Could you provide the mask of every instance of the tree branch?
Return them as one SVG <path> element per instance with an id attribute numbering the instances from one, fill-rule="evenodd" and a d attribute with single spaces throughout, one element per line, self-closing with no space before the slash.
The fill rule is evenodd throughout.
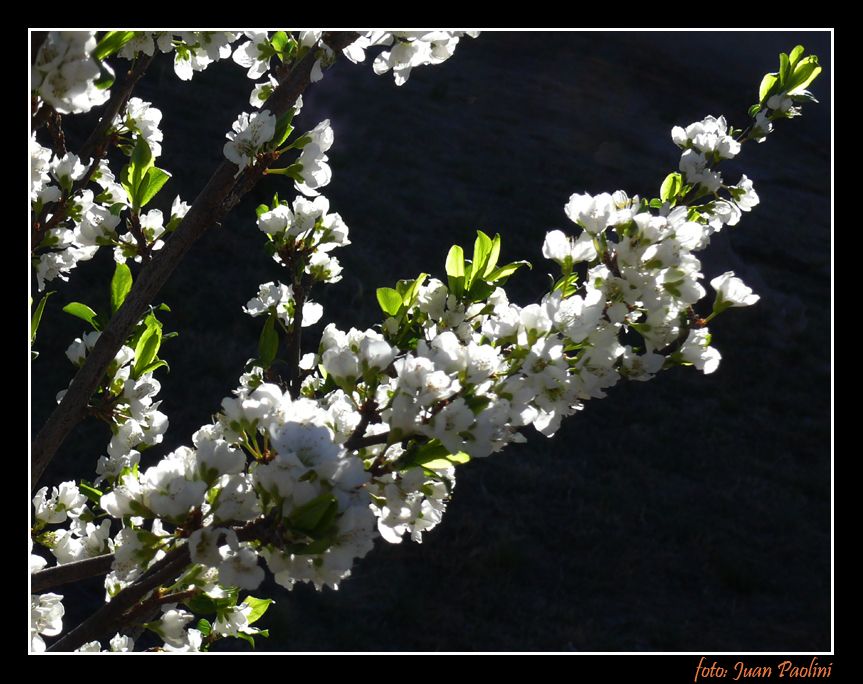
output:
<path id="1" fill-rule="evenodd" d="M 143 76 L 154 57 L 141 54 L 135 61 L 134 65 L 127 73 L 122 85 L 114 87 L 101 119 L 81 148 L 78 157 L 82 159 L 104 156 L 108 132 L 113 124 L 115 117 L 122 111 L 139 79 Z"/>
<path id="2" fill-rule="evenodd" d="M 35 594 L 47 591 L 59 586 L 105 574 L 110 570 L 115 554 L 105 554 L 96 557 L 52 567 L 33 574 L 31 578 L 31 592 Z"/>
<path id="3" fill-rule="evenodd" d="M 390 431 L 384 433 L 367 436 L 351 436 L 343 445 L 346 450 L 351 451 L 357 450 L 369 446 L 382 444 L 386 444 L 391 436 Z"/>
<path id="4" fill-rule="evenodd" d="M 42 474 L 69 433 L 84 415 L 87 403 L 98 385 L 116 352 L 125 341 L 150 303 L 156 296 L 192 245 L 213 225 L 219 224 L 228 212 L 254 184 L 246 178 L 260 177 L 262 170 L 254 167 L 235 179 L 236 165 L 224 160 L 216 170 L 165 247 L 143 268 L 125 302 L 112 319 L 71 384 L 62 400 L 33 440 L 31 454 L 32 482 L 34 490 Z M 311 71 L 315 61 L 314 50 L 299 61 L 266 102 L 265 107 L 278 117 L 290 108 L 309 84 Z M 328 45 L 337 52 L 355 40 L 357 34 L 350 32 L 331 33 L 327 38 Z"/>
<path id="5" fill-rule="evenodd" d="M 95 640 L 101 641 L 111 637 L 125 623 L 125 614 L 150 592 L 165 583 L 174 579 L 190 561 L 188 545 L 184 544 L 169 552 L 131 585 L 123 590 L 108 603 L 53 644 L 48 650 L 57 652 L 72 651 L 86 643 Z"/>

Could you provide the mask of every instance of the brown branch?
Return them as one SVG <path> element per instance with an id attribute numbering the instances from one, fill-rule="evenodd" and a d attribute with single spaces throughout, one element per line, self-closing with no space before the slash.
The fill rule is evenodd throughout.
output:
<path id="1" fill-rule="evenodd" d="M 54 111 L 48 119 L 47 124 L 47 129 L 52 139 L 52 147 L 55 155 L 59 158 L 65 156 L 67 152 L 64 133 L 62 127 L 62 118 L 60 114 Z"/>
<path id="2" fill-rule="evenodd" d="M 101 641 L 111 637 L 125 622 L 126 615 L 139 601 L 156 588 L 175 579 L 190 561 L 188 545 L 184 544 L 167 554 L 131 585 L 120 592 L 108 603 L 53 644 L 48 650 L 57 652 L 72 651 L 86 643 L 95 640 Z"/>
<path id="3" fill-rule="evenodd" d="M 63 585 L 106 574 L 110 570 L 115 554 L 105 554 L 79 561 L 52 567 L 33 574 L 31 578 L 31 592 L 35 594 L 41 593 Z"/>
<path id="4" fill-rule="evenodd" d="M 198 196 L 177 230 L 153 259 L 145 265 L 127 298 L 102 334 L 61 401 L 33 440 L 31 454 L 32 482 L 35 489 L 43 472 L 70 431 L 84 416 L 89 399 L 97 387 L 116 352 L 129 336 L 149 304 L 156 296 L 192 245 L 213 225 L 219 224 L 242 195 L 233 191 L 240 187 L 244 192 L 251 188 L 242 177 L 235 179 L 236 165 L 223 160 Z M 296 64 L 264 105 L 277 117 L 287 111 L 310 83 L 310 75 L 315 59 L 311 53 Z M 337 52 L 357 38 L 355 32 L 329 34 L 327 43 Z M 253 168 L 259 177 L 263 170 Z"/>
<path id="5" fill-rule="evenodd" d="M 386 444 L 391 436 L 390 432 L 386 432 L 384 433 L 361 437 L 356 437 L 352 435 L 343 445 L 346 450 L 351 451 L 358 450 L 373 445 Z"/>
<path id="6" fill-rule="evenodd" d="M 301 354 L 301 347 L 303 312 L 306 296 L 306 290 L 301 276 L 294 284 L 293 290 L 294 300 L 294 313 L 288 343 L 288 370 L 289 376 L 288 380 L 291 397 L 295 399 L 300 395 L 300 380 L 299 365 Z"/>
<path id="7" fill-rule="evenodd" d="M 93 157 L 104 157 L 109 139 L 108 133 L 117 115 L 122 111 L 139 79 L 143 76 L 154 57 L 140 54 L 132 67 L 127 73 L 122 85 L 114 87 L 101 119 L 81 148 L 79 155 L 81 159 Z"/>

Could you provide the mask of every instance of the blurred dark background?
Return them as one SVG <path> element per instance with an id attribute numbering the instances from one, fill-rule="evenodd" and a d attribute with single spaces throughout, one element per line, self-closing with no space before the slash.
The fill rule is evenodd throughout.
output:
<path id="1" fill-rule="evenodd" d="M 263 623 L 273 634 L 258 650 L 806 651 L 831 649 L 831 541 L 830 34 L 742 33 L 487 33 L 461 42 L 454 57 L 443 65 L 416 69 L 402 88 L 363 65 L 340 62 L 306 93 L 300 131 L 330 117 L 337 138 L 330 155 L 335 178 L 324 193 L 350 226 L 353 245 L 340 251 L 345 280 L 313 295 L 339 327 L 368 326 L 380 320 L 373 290 L 424 270 L 440 276 L 449 244 L 472 244 L 475 229 L 502 233 L 505 259 L 529 259 L 536 266 L 507 288 L 522 305 L 541 295 L 551 269 L 539 253 L 546 230 L 571 227 L 562 210 L 572 192 L 626 191 L 652 197 L 680 157 L 669 131 L 713 113 L 741 126 L 764 73 L 777 69 L 777 55 L 799 43 L 820 56 L 825 72 L 812 87 L 821 104 L 806 106 L 803 118 L 779 123 L 775 134 L 723 168 L 733 183 L 743 171 L 754 181 L 762 203 L 735 228 L 724 230 L 702 256 L 707 280 L 731 268 L 763 297 L 756 307 L 727 312 L 711 328 L 724 360 L 715 375 L 675 368 L 647 384 L 619 385 L 605 401 L 592 401 L 550 441 L 533 432 L 528 443 L 459 469 L 458 485 L 444 522 L 419 544 L 378 544 L 337 592 L 268 587 L 276 602 Z M 144 466 L 180 445 L 217 410 L 256 348 L 260 324 L 240 312 L 259 284 L 280 277 L 279 267 L 264 254 L 253 208 L 276 192 L 294 195 L 286 180 L 272 177 L 194 248 L 157 300 L 171 304 L 165 328 L 182 334 L 163 348 L 172 373 L 161 375 L 163 406 L 172 423 L 164 443 L 145 454 Z M 251 83 L 233 63 L 219 63 L 184 85 L 163 55 L 135 93 L 163 110 L 164 154 L 159 163 L 175 175 L 155 205 L 166 210 L 176 192 L 191 203 L 220 158 L 226 130 L 247 104 Z M 38 429 L 74 370 L 62 353 L 84 325 L 59 311 L 70 300 L 105 307 L 112 261 L 108 251 L 81 267 L 50 301 L 39 335 L 32 387 L 33 430 Z M 90 471 L 109 440 L 104 424 L 83 423 L 66 443 L 45 477 L 52 484 Z M 97 581 L 66 590 L 67 626 L 91 610 L 103 593 Z M 67 122 L 69 140 L 80 139 L 92 117 Z M 305 340 L 313 347 L 323 322 Z"/>

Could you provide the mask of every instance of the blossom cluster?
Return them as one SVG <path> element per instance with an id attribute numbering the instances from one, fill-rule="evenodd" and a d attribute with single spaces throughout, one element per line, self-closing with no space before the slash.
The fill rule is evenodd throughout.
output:
<path id="1" fill-rule="evenodd" d="M 167 222 L 159 208 L 142 212 L 131 195 L 131 186 L 117 179 L 106 160 L 82 160 L 71 151 L 59 156 L 40 144 L 33 133 L 30 143 L 31 172 L 30 195 L 32 212 L 36 219 L 32 248 L 32 261 L 40 291 L 46 283 L 55 279 L 67 280 L 70 272 L 80 262 L 92 259 L 101 246 L 114 247 L 114 257 L 117 262 L 133 259 L 140 262 L 144 256 L 161 248 L 166 232 L 177 226 L 190 207 L 178 197 L 174 199 Z M 131 98 L 122 113 L 115 118 L 111 131 L 118 146 L 131 156 L 139 141 L 148 147 L 151 160 L 161 153 L 162 132 L 158 128 L 162 115 L 159 109 L 137 98 Z"/>
<path id="2" fill-rule="evenodd" d="M 95 31 L 84 32 L 76 31 L 49 32 L 36 58 L 31 73 L 31 90 L 35 92 L 58 113 L 62 114 L 86 112 L 105 103 L 110 95 L 109 91 L 98 86 L 96 82 L 101 72 L 100 64 L 90 55 L 96 47 Z"/>

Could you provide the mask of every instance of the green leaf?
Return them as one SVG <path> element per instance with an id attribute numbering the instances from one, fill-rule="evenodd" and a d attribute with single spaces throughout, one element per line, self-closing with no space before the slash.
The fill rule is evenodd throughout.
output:
<path id="1" fill-rule="evenodd" d="M 483 273 L 483 277 L 488 277 L 491 272 L 496 268 L 499 257 L 501 246 L 501 239 L 499 234 L 496 234 L 492 242 L 491 250 Z"/>
<path id="2" fill-rule="evenodd" d="M 784 89 L 792 72 L 791 71 L 789 56 L 782 52 L 780 55 L 779 84 L 780 90 Z"/>
<path id="3" fill-rule="evenodd" d="M 38 303 L 31 319 L 31 345 L 35 342 L 36 336 L 44 311 L 48 298 L 56 292 L 51 291 L 44 294 Z"/>
<path id="4" fill-rule="evenodd" d="M 132 200 L 135 208 L 141 207 L 139 194 L 143 180 L 154 163 L 150 148 L 144 137 L 139 135 L 129 161 L 121 176 L 121 182 Z"/>
<path id="5" fill-rule="evenodd" d="M 811 55 L 802 59 L 797 65 L 787 85 L 787 90 L 789 95 L 794 95 L 805 91 L 815 78 L 821 73 L 822 69 L 818 64 L 818 59 L 816 55 Z"/>
<path id="6" fill-rule="evenodd" d="M 436 457 L 434 458 L 428 458 L 419 463 L 415 464 L 432 471 L 446 470 L 454 465 L 445 457 Z"/>
<path id="7" fill-rule="evenodd" d="M 183 602 L 193 613 L 200 614 L 212 614 L 217 612 L 217 606 L 214 600 L 204 594 L 198 594 Z"/>
<path id="8" fill-rule="evenodd" d="M 100 74 L 94 81 L 96 88 L 100 90 L 105 90 L 111 87 L 115 81 L 115 74 L 111 66 L 105 62 L 99 62 Z"/>
<path id="9" fill-rule="evenodd" d="M 63 311 L 71 315 L 81 319 L 87 322 L 96 330 L 101 330 L 96 320 L 97 316 L 96 312 L 86 305 L 79 302 L 72 302 L 63 307 Z"/>
<path id="10" fill-rule="evenodd" d="M 422 467 L 430 471 L 445 470 L 455 465 L 460 465 L 470 461 L 470 456 L 464 452 L 458 452 L 452 455 L 447 448 L 435 439 L 419 447 L 407 463 L 407 467 Z"/>
<path id="11" fill-rule="evenodd" d="M 797 45 L 790 51 L 789 58 L 789 66 L 792 73 L 795 69 L 797 64 L 802 56 L 804 52 L 804 47 L 801 45 Z"/>
<path id="12" fill-rule="evenodd" d="M 449 284 L 449 288 L 458 298 L 464 293 L 465 272 L 465 265 L 463 249 L 457 245 L 453 245 L 450 249 L 446 259 L 446 272 L 448 276 Z"/>
<path id="13" fill-rule="evenodd" d="M 154 166 L 149 168 L 138 190 L 138 206 L 143 207 L 147 205 L 171 177 L 171 174 L 164 170 Z"/>
<path id="14" fill-rule="evenodd" d="M 449 461 L 456 465 L 460 465 L 465 464 L 471 460 L 471 458 L 468 453 L 463 452 L 459 452 L 455 454 L 451 454 L 447 457 Z"/>
<path id="15" fill-rule="evenodd" d="M 330 509 L 334 507 L 337 511 L 338 506 L 338 502 L 332 494 L 328 493 L 323 493 L 305 504 L 297 508 L 292 514 L 289 519 L 291 527 L 306 533 L 313 534 L 318 528 Z"/>
<path id="16" fill-rule="evenodd" d="M 402 295 L 395 289 L 387 287 L 382 287 L 377 289 L 376 293 L 378 302 L 383 312 L 390 316 L 397 316 L 403 303 Z"/>
<path id="17" fill-rule="evenodd" d="M 98 504 L 103 494 L 103 492 L 87 483 L 83 481 L 79 483 L 79 490 L 90 500 L 97 504 Z"/>
<path id="18" fill-rule="evenodd" d="M 133 282 L 131 271 L 125 263 L 117 263 L 115 269 L 111 282 L 110 288 L 111 294 L 111 311 L 112 315 L 118 311 L 131 289 Z"/>
<path id="19" fill-rule="evenodd" d="M 278 350 L 280 339 L 278 333 L 275 329 L 276 315 L 271 313 L 265 323 L 259 338 L 258 352 L 259 360 L 264 368 L 268 368 L 272 364 L 276 357 Z"/>
<path id="20" fill-rule="evenodd" d="M 661 208 L 663 203 L 661 199 L 657 198 L 652 198 L 649 203 L 649 207 L 656 209 L 657 209 Z"/>
<path id="21" fill-rule="evenodd" d="M 421 273 L 411 284 L 405 291 L 402 297 L 403 302 L 406 308 L 412 306 L 417 296 L 419 289 L 429 275 L 425 273 Z"/>
<path id="22" fill-rule="evenodd" d="M 145 367 L 140 370 L 140 375 L 142 376 L 153 372 L 157 369 L 161 367 L 166 367 L 170 370 L 168 363 L 164 359 L 159 359 Z M 169 336 L 164 334 L 163 340 Z"/>
<path id="23" fill-rule="evenodd" d="M 660 196 L 663 202 L 669 202 L 676 199 L 682 187 L 682 177 L 679 172 L 669 173 L 661 185 Z"/>
<path id="24" fill-rule="evenodd" d="M 161 344 L 162 336 L 161 326 L 157 324 L 149 324 L 138 340 L 135 349 L 135 360 L 132 371 L 133 377 L 137 379 L 143 374 L 143 370 L 152 364 L 156 357 Z"/>
<path id="25" fill-rule="evenodd" d="M 288 35 L 283 31 L 277 31 L 270 40 L 271 44 L 276 51 L 280 53 L 284 51 L 285 47 L 288 43 Z"/>
<path id="26" fill-rule="evenodd" d="M 96 46 L 91 54 L 92 57 L 98 60 L 102 60 L 116 53 L 124 45 L 135 36 L 135 31 L 108 31 L 101 39 Z"/>
<path id="27" fill-rule="evenodd" d="M 243 603 L 251 607 L 251 610 L 247 617 L 248 624 L 252 624 L 259 620 L 264 615 L 268 608 L 274 601 L 271 599 L 260 599 L 252 596 L 248 596 L 244 599 Z"/>
<path id="28" fill-rule="evenodd" d="M 197 623 L 196 627 L 203 637 L 209 636 L 212 630 L 212 627 L 208 620 L 202 618 Z"/>
<path id="29" fill-rule="evenodd" d="M 531 264 L 526 261 L 518 261 L 507 264 L 500 267 L 491 272 L 487 277 L 488 282 L 495 282 L 507 278 L 517 271 L 521 267 L 526 266 L 532 268 Z"/>
<path id="30" fill-rule="evenodd" d="M 249 643 L 254 650 L 255 644 L 254 638 L 250 635 L 242 632 L 237 632 L 236 637 L 245 641 Z"/>
<path id="31" fill-rule="evenodd" d="M 759 102 L 749 107 L 748 114 L 751 118 L 755 118 L 758 113 L 762 110 L 762 106 Z"/>
<path id="32" fill-rule="evenodd" d="M 292 108 L 279 117 L 276 124 L 274 136 L 269 146 L 273 149 L 277 149 L 287 140 L 293 131 L 292 120 L 296 111 Z"/>
<path id="33" fill-rule="evenodd" d="M 473 256 L 470 271 L 466 274 L 465 289 L 470 290 L 473 283 L 479 280 L 484 274 L 491 254 L 493 242 L 491 238 L 482 231 L 478 230 L 474 246 Z"/>
<path id="34" fill-rule="evenodd" d="M 171 312 L 171 308 L 165 303 L 161 303 L 157 308 L 158 310 L 167 312 Z"/>
<path id="35" fill-rule="evenodd" d="M 759 103 L 764 104 L 769 97 L 773 94 L 778 84 L 779 79 L 777 73 L 767 73 L 763 78 L 759 90 Z"/>
<path id="36" fill-rule="evenodd" d="M 270 210 L 269 206 L 268 206 L 264 204 L 260 204 L 256 209 L 256 215 L 259 219 L 264 213 L 266 213 Z"/>

